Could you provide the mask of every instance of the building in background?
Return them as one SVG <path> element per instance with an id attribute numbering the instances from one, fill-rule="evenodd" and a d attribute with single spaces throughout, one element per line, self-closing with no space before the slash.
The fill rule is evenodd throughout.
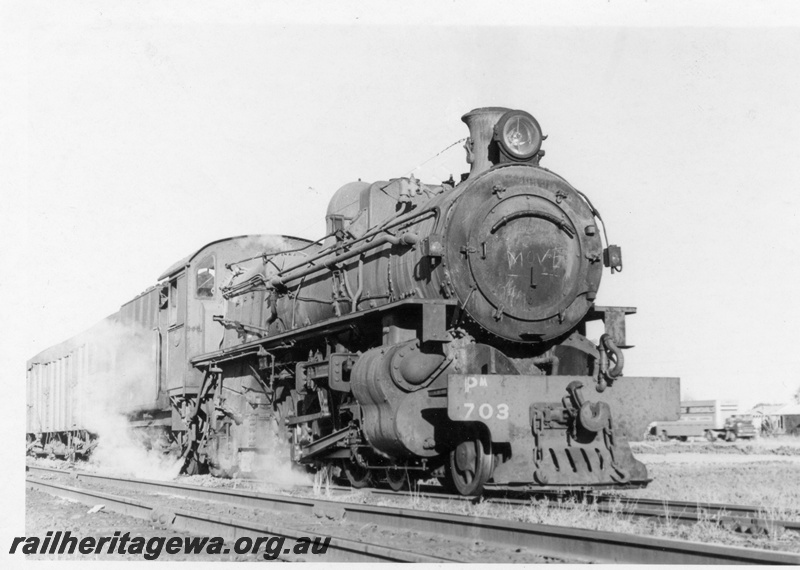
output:
<path id="1" fill-rule="evenodd" d="M 717 437 L 722 437 L 727 441 L 734 441 L 738 438 L 753 438 L 757 436 L 758 432 L 749 418 L 739 413 L 739 401 L 715 400 L 698 400 L 696 401 L 681 401 L 681 418 L 676 421 L 662 421 L 652 424 L 650 434 L 658 437 L 662 440 L 676 439 L 687 441 L 689 437 L 704 437 L 710 441 L 716 441 Z"/>
<path id="2" fill-rule="evenodd" d="M 761 435 L 773 435 L 777 430 L 781 429 L 781 417 L 779 413 L 780 409 L 786 406 L 782 404 L 759 403 L 746 413 L 752 418 L 754 426 Z"/>
<path id="3" fill-rule="evenodd" d="M 800 404 L 795 403 L 787 405 L 780 409 L 779 413 L 781 418 L 783 429 L 783 433 L 795 436 L 800 436 Z"/>
<path id="4" fill-rule="evenodd" d="M 760 403 L 752 408 L 747 414 L 752 417 L 753 422 L 759 432 L 763 435 L 781 435 L 786 434 L 800 436 L 800 404 L 774 404 Z"/>

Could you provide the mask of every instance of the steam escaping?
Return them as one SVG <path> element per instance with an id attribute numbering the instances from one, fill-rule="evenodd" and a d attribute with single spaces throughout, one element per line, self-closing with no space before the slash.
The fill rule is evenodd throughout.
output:
<path id="1" fill-rule="evenodd" d="M 173 412 L 163 386 L 166 363 L 160 350 L 163 337 L 159 330 L 155 304 L 125 305 L 122 310 L 84 332 L 50 349 L 41 359 L 42 370 L 34 368 L 29 383 L 29 432 L 65 433 L 69 431 L 85 430 L 94 436 L 85 468 L 119 476 L 164 480 L 169 480 L 178 476 L 183 465 L 181 450 L 171 429 Z M 272 405 L 256 381 L 252 380 L 252 392 L 259 394 L 260 405 L 256 410 L 246 401 L 234 402 L 235 398 L 227 398 L 233 414 L 255 418 L 233 429 L 246 429 L 246 437 L 240 437 L 228 447 L 228 463 L 223 472 L 236 477 L 256 478 L 265 483 L 284 485 L 308 482 L 307 474 L 293 469 L 285 433 L 281 439 L 276 436 L 278 425 L 272 415 Z M 246 377 L 219 378 L 229 389 Z M 218 449 L 213 438 L 209 443 L 209 451 Z M 213 405 L 224 406 L 224 398 Z"/>
<path id="2" fill-rule="evenodd" d="M 163 398 L 159 399 L 157 338 L 153 332 L 137 324 L 125 324 L 117 320 L 107 319 L 91 330 L 91 336 L 85 340 L 92 348 L 92 371 L 83 391 L 85 405 L 84 426 L 98 436 L 98 445 L 91 454 L 89 462 L 97 471 L 115 475 L 161 480 L 170 480 L 178 476 L 183 463 L 179 458 L 181 450 L 169 439 L 170 413 L 161 410 L 167 406 Z M 310 482 L 309 477 L 291 466 L 289 446 L 277 437 L 277 422 L 269 422 L 252 435 L 258 443 L 258 453 L 251 451 L 238 451 L 239 475 L 273 485 L 290 485 Z"/>
<path id="3" fill-rule="evenodd" d="M 257 455 L 251 452 L 240 452 L 240 459 L 242 470 L 263 484 L 278 486 L 306 485 L 312 482 L 311 474 L 292 464 L 290 457 L 290 451 L 288 443 L 281 441 L 273 429 L 259 443 L 260 451 Z"/>
<path id="4" fill-rule="evenodd" d="M 241 250 L 248 253 L 243 259 L 229 264 L 228 271 L 222 282 L 221 289 L 227 298 L 250 291 L 252 287 L 260 287 L 273 276 L 287 268 L 302 262 L 305 257 L 318 250 L 318 246 L 306 247 L 306 244 L 293 243 L 283 236 L 264 234 L 249 236 L 240 243 Z"/>
<path id="5" fill-rule="evenodd" d="M 155 418 L 146 412 L 156 410 L 158 394 L 158 370 L 157 347 L 152 332 L 140 327 L 126 325 L 109 318 L 92 328 L 86 340 L 91 352 L 92 364 L 81 394 L 83 406 L 83 422 L 87 430 L 97 435 L 98 444 L 90 457 L 90 462 L 97 470 L 112 474 L 163 480 L 174 478 L 181 468 L 175 451 L 171 454 L 166 453 L 169 443 L 165 430 L 169 428 L 169 423 L 164 427 L 153 425 L 148 428 L 138 428 L 136 433 L 130 423 L 131 416 L 156 425 Z"/>
<path id="6" fill-rule="evenodd" d="M 125 416 L 114 412 L 110 407 L 103 412 L 97 415 L 92 430 L 98 434 L 98 444 L 90 457 L 90 463 L 100 472 L 114 475 L 157 480 L 172 480 L 179 474 L 181 466 L 179 459 L 175 454 L 164 454 L 159 447 L 149 447 L 140 439 L 135 436 Z"/>
<path id="7" fill-rule="evenodd" d="M 279 235 L 262 234 L 260 235 L 254 235 L 250 236 L 245 240 L 241 242 L 241 247 L 246 250 L 252 249 L 258 249 L 269 253 L 285 251 L 293 248 L 287 239 Z"/>
<path id="8" fill-rule="evenodd" d="M 240 247 L 243 252 L 247 252 L 243 260 L 231 263 L 227 278 L 222 285 L 223 289 L 251 278 L 255 274 L 264 273 L 268 275 L 283 267 L 285 260 L 285 256 L 275 254 L 297 248 L 288 239 L 279 235 L 262 234 L 249 236 L 240 242 Z M 260 256 L 264 254 L 272 254 L 270 263 L 266 263 L 265 259 Z"/>

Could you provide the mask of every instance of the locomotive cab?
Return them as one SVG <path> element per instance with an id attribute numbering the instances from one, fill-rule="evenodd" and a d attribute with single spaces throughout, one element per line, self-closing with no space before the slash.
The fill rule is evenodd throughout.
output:
<path id="1" fill-rule="evenodd" d="M 238 236 L 212 242 L 172 265 L 158 277 L 160 284 L 154 291 L 158 297 L 157 329 L 159 336 L 158 354 L 160 386 L 172 409 L 172 429 L 181 434 L 181 444 L 185 446 L 185 432 L 195 409 L 194 405 L 206 377 L 206 372 L 192 365 L 191 358 L 220 348 L 226 335 L 233 335 L 236 343 L 247 339 L 240 326 L 230 327 L 222 316 L 229 312 L 222 290 L 247 264 L 260 263 L 262 254 L 277 245 L 283 244 L 283 237 L 262 235 L 258 236 Z"/>

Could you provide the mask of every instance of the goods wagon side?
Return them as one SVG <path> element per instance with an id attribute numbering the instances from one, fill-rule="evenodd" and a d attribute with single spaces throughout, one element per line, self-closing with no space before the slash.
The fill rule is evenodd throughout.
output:
<path id="1" fill-rule="evenodd" d="M 26 388 L 27 401 L 26 428 L 29 450 L 40 455 L 66 456 L 71 449 L 80 454 L 89 452 L 92 439 L 88 422 L 93 392 L 92 379 L 102 376 L 106 370 L 109 362 L 104 349 L 97 341 L 116 318 L 115 313 L 78 335 L 45 350 L 28 361 Z"/>

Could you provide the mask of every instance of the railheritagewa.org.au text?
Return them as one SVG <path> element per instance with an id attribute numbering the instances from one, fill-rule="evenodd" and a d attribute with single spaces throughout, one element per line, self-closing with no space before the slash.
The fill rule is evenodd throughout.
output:
<path id="1" fill-rule="evenodd" d="M 328 549 L 332 537 L 300 537 L 295 540 L 277 536 L 240 537 L 231 546 L 221 537 L 156 536 L 147 538 L 140 536 L 131 537 L 129 532 L 114 531 L 113 536 L 80 538 L 67 531 L 48 531 L 43 538 L 35 536 L 13 538 L 9 554 L 68 555 L 77 554 L 140 555 L 147 560 L 156 560 L 164 553 L 172 555 L 180 554 L 193 555 L 248 554 L 262 557 L 267 560 L 277 559 L 281 554 L 308 555 L 324 555 Z"/>

